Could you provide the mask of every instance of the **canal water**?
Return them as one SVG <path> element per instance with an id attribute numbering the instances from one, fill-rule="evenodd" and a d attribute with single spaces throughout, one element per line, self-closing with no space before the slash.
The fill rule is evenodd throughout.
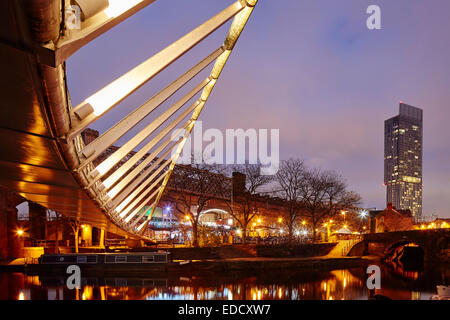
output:
<path id="1" fill-rule="evenodd" d="M 376 295 L 382 295 L 391 299 L 410 300 L 429 300 L 431 296 L 436 294 L 436 285 L 449 284 L 450 279 L 448 266 L 437 266 L 427 267 L 422 271 L 402 271 L 391 266 L 381 265 L 381 289 L 368 290 L 366 286 L 366 267 L 327 271 L 300 271 L 266 272 L 258 274 L 235 273 L 231 275 L 171 276 L 131 278 L 123 277 L 94 277 L 82 278 L 80 289 L 69 290 L 65 284 L 67 278 L 54 276 L 31 276 L 20 273 L 0 273 L 0 299 L 29 300 L 184 300 L 270 300 L 274 299 L 303 300 L 366 300 Z"/>

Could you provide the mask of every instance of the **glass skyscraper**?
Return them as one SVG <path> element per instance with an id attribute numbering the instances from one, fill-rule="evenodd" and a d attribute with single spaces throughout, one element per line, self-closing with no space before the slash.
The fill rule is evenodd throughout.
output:
<path id="1" fill-rule="evenodd" d="M 422 175 L 423 151 L 423 110 L 400 102 L 400 110 L 399 115 L 385 121 L 385 150 L 384 181 L 387 188 L 387 203 L 391 203 L 398 209 L 410 209 L 416 220 L 420 219 L 422 214 L 422 190 L 423 186 Z"/>

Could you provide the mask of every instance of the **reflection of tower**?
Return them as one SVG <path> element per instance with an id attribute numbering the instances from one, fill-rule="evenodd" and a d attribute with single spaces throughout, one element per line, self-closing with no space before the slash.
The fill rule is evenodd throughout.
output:
<path id="1" fill-rule="evenodd" d="M 406 210 L 410 209 L 416 220 L 421 218 L 422 212 L 422 170 L 423 148 L 423 110 L 400 102 L 400 111 L 399 115 L 385 121 L 385 152 L 384 179 L 387 190 L 387 203 L 391 203 L 398 209 Z"/>

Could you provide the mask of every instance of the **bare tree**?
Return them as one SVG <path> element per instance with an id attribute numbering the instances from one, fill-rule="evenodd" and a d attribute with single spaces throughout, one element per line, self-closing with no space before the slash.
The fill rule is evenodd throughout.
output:
<path id="1" fill-rule="evenodd" d="M 199 236 L 200 218 L 202 212 L 211 200 L 223 197 L 228 197 L 231 190 L 228 179 L 220 173 L 222 169 L 218 166 L 214 165 L 198 164 L 192 166 L 182 165 L 177 165 L 174 170 L 171 177 L 168 190 L 175 190 L 177 194 L 177 199 L 175 199 L 175 210 L 174 214 L 180 223 L 187 221 L 191 224 L 193 239 L 193 246 L 198 248 L 199 244 L 198 237 Z M 227 187 L 227 180 L 228 182 L 228 190 Z"/>
<path id="2" fill-rule="evenodd" d="M 293 228 L 297 220 L 300 215 L 302 206 L 301 207 L 302 195 L 301 191 L 305 182 L 306 168 L 303 161 L 298 159 L 291 159 L 282 161 L 279 169 L 276 175 L 277 189 L 275 193 L 285 200 L 285 207 L 287 218 L 286 220 L 288 228 L 288 234 L 290 242 L 293 238 Z"/>
<path id="3" fill-rule="evenodd" d="M 69 218 L 67 218 L 69 224 L 74 234 L 75 248 L 75 253 L 78 253 L 79 251 L 79 244 L 78 246 L 79 240 L 79 231 L 81 226 L 81 222 L 77 219 Z"/>
<path id="4" fill-rule="evenodd" d="M 323 171 L 319 169 L 314 169 L 305 171 L 303 183 L 300 184 L 300 195 L 302 206 L 302 210 L 305 216 L 308 217 L 313 229 L 313 239 L 316 240 L 316 229 L 321 223 L 335 216 L 343 210 L 352 210 L 360 203 L 361 199 L 358 193 L 347 191 L 347 185 L 341 176 L 332 171 Z"/>
<path id="5" fill-rule="evenodd" d="M 253 218 L 257 215 L 261 206 L 261 200 L 256 193 L 263 187 L 269 184 L 273 180 L 272 176 L 261 175 L 261 165 L 257 164 L 245 164 L 243 165 L 237 165 L 233 167 L 235 179 L 239 174 L 243 180 L 240 185 L 237 191 L 234 186 L 233 189 L 232 199 L 226 202 L 230 214 L 238 224 L 242 231 L 242 236 L 243 244 L 246 244 L 247 240 L 247 233 L 248 227 Z"/>

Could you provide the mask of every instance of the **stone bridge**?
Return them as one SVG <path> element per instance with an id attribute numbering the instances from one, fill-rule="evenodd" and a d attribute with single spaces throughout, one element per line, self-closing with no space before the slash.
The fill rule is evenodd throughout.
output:
<path id="1" fill-rule="evenodd" d="M 349 255 L 361 255 L 366 254 L 386 257 L 398 247 L 407 244 L 415 244 L 421 247 L 424 251 L 424 257 L 425 261 L 432 261 L 441 262 L 450 261 L 450 229 L 433 229 L 431 230 L 417 230 L 381 233 L 372 233 L 364 235 L 363 240 L 352 249 L 349 253 Z"/>

